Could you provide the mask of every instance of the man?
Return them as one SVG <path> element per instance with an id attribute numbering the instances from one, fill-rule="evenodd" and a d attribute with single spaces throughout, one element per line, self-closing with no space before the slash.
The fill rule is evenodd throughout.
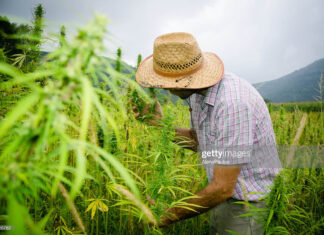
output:
<path id="1" fill-rule="evenodd" d="M 171 216 L 163 217 L 159 225 L 163 227 L 177 221 L 195 216 L 212 209 L 210 225 L 210 234 L 231 234 L 227 231 L 232 231 L 242 234 L 262 234 L 262 224 L 255 222 L 251 217 L 244 217 L 236 218 L 236 216 L 247 213 L 243 204 L 239 204 L 234 202 L 247 200 L 257 208 L 265 208 L 264 202 L 257 200 L 268 193 L 280 166 L 272 124 L 267 107 L 259 93 L 247 82 L 233 74 L 224 72 L 223 62 L 216 54 L 209 52 L 202 52 L 193 36 L 187 33 L 171 33 L 156 37 L 153 54 L 145 59 L 140 65 L 136 74 L 136 80 L 142 86 L 166 89 L 183 99 L 188 99 L 191 109 L 191 129 L 175 128 L 177 139 L 180 143 L 181 137 L 188 139 L 185 147 L 198 151 L 207 174 L 209 183 L 203 190 L 197 193 L 197 197 L 186 201 L 197 206 L 192 208 L 197 212 L 181 208 L 172 208 L 168 210 Z M 163 115 L 158 103 L 152 123 L 156 125 Z"/>

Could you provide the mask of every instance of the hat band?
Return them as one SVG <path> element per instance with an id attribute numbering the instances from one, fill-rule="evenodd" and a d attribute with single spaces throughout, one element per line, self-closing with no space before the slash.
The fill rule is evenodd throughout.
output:
<path id="1" fill-rule="evenodd" d="M 175 73 L 177 74 L 164 72 L 160 70 L 157 70 L 153 65 L 153 68 L 154 72 L 155 72 L 160 75 L 170 77 L 177 77 L 193 73 L 197 72 L 202 66 L 204 61 L 204 57 L 201 55 L 200 55 L 201 57 L 200 64 L 195 68 L 191 70 L 180 73 Z M 153 56 L 152 54 L 151 56 Z"/>
<path id="2" fill-rule="evenodd" d="M 154 62 L 159 66 L 162 68 L 166 69 L 177 70 L 185 69 L 190 67 L 196 64 L 202 56 L 202 55 L 200 52 L 196 57 L 189 62 L 184 64 L 176 64 L 166 63 L 157 60 L 153 57 Z"/>

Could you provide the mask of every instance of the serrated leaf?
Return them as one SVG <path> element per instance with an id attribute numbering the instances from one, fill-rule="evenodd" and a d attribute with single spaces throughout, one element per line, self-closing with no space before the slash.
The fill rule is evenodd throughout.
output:
<path id="1" fill-rule="evenodd" d="M 95 205 L 96 202 L 95 201 L 91 203 L 90 203 L 87 208 L 85 212 L 87 212 L 92 209 Z"/>
<path id="2" fill-rule="evenodd" d="M 92 207 L 91 214 L 91 219 L 93 219 L 94 215 L 95 215 L 97 206 L 97 202 L 93 202 L 95 203 L 95 206 Z"/>
<path id="3" fill-rule="evenodd" d="M 101 210 L 103 212 L 107 212 L 108 210 L 108 206 L 105 204 L 100 200 L 99 203 L 99 208 L 98 206 L 99 210 Z"/>

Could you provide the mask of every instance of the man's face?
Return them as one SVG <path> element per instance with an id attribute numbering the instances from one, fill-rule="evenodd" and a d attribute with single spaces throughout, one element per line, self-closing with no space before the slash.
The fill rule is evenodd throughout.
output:
<path id="1" fill-rule="evenodd" d="M 172 94 L 177 96 L 181 98 L 181 99 L 185 99 L 187 98 L 196 92 L 196 90 L 190 89 L 177 89 L 169 88 L 165 90 L 169 90 Z"/>

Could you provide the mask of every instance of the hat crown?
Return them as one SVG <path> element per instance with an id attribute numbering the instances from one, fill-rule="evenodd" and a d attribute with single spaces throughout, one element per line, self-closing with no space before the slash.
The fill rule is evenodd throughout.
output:
<path id="1" fill-rule="evenodd" d="M 159 72 L 172 75 L 173 74 L 177 75 L 178 74 L 187 73 L 194 70 L 200 66 L 202 62 L 202 54 L 199 46 L 195 38 L 191 34 L 187 33 L 168 33 L 160 36 L 156 38 L 154 42 L 153 55 L 153 66 L 156 71 Z"/>

